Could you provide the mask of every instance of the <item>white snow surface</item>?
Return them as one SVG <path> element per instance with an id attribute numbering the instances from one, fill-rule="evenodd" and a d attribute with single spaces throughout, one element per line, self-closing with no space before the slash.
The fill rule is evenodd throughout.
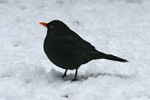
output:
<path id="1" fill-rule="evenodd" d="M 150 100 L 150 4 L 150 0 L 0 0 L 0 100 Z M 56 19 L 64 22 L 73 30 L 86 40 L 96 47 L 96 49 L 102 52 L 115 55 L 129 60 L 129 63 L 123 63 L 106 60 L 95 60 L 81 66 L 79 69 L 78 78 L 81 80 L 72 83 L 71 80 L 74 76 L 74 70 L 68 71 L 67 77 L 63 79 L 61 77 L 65 70 L 58 67 L 51 63 L 46 56 L 43 50 L 43 42 L 46 35 L 47 29 L 39 24 L 39 22 L 49 22 Z"/>

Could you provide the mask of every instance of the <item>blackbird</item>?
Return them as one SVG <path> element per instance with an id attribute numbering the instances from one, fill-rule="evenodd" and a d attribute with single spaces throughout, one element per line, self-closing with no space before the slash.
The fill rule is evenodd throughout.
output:
<path id="1" fill-rule="evenodd" d="M 73 81 L 77 80 L 77 75 L 78 69 L 81 65 L 86 63 L 92 60 L 99 59 L 105 59 L 122 62 L 128 62 L 127 60 L 108 54 L 103 53 L 95 49 L 95 47 L 93 46 L 88 42 L 84 40 L 77 34 L 69 28 L 66 24 L 61 21 L 57 20 L 54 20 L 48 23 L 42 22 L 39 23 L 46 27 L 48 28 L 46 37 L 44 41 L 44 50 L 49 60 L 57 66 L 61 68 L 65 69 L 64 75 L 62 76 L 63 78 L 66 76 L 67 70 L 71 70 L 75 69 L 75 77 L 71 80 Z"/>

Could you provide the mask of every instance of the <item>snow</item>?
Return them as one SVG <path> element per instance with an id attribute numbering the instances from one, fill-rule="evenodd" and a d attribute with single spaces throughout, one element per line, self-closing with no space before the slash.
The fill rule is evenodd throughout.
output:
<path id="1" fill-rule="evenodd" d="M 0 17 L 1 21 L 0 26 L 0 100 L 150 100 L 150 59 L 150 39 L 150 22 L 150 11 L 149 0 L 77 0 L 14 0 L 0 0 Z M 98 60 L 92 61 L 87 64 L 81 66 L 79 69 L 78 77 L 80 81 L 73 82 L 69 81 L 74 77 L 74 71 L 69 71 L 66 78 L 62 79 L 61 77 L 65 71 L 57 67 L 48 60 L 43 50 L 43 42 L 46 35 L 46 28 L 40 25 L 39 22 L 48 22 L 56 19 L 61 20 L 64 22 L 73 30 L 78 33 L 81 37 L 93 44 L 97 50 L 124 58 L 130 61 L 127 63 L 123 63 L 104 60 Z"/>

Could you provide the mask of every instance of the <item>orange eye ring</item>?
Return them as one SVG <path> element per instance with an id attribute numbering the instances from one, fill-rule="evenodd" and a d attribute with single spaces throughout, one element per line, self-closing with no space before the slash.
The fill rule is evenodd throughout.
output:
<path id="1" fill-rule="evenodd" d="M 54 26 L 52 25 L 50 25 L 50 29 L 54 29 Z"/>

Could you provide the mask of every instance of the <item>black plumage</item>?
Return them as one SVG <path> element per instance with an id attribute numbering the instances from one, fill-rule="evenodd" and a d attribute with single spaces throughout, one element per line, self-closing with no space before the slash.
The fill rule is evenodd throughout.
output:
<path id="1" fill-rule="evenodd" d="M 77 75 L 78 69 L 81 65 L 86 63 L 92 60 L 97 59 L 105 59 L 122 62 L 128 62 L 127 60 L 120 58 L 119 57 L 103 53 L 95 49 L 95 47 L 93 46 L 88 42 L 84 40 L 77 34 L 73 31 L 65 24 L 62 22 L 58 20 L 55 20 L 48 23 L 41 22 L 40 24 L 41 24 L 47 27 L 47 34 L 44 43 L 44 50 L 47 56 L 50 60 L 50 61 L 56 65 L 61 68 L 66 69 L 65 73 L 64 73 L 63 77 L 65 77 L 68 69 L 71 70 L 76 69 L 75 77 L 74 77 L 73 81 L 77 80 Z"/>

